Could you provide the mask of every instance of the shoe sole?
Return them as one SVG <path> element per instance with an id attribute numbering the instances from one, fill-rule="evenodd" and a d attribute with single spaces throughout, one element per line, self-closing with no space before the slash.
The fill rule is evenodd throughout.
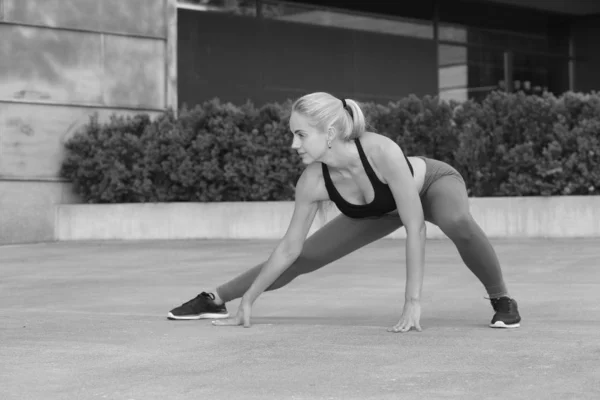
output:
<path id="1" fill-rule="evenodd" d="M 501 321 L 497 321 L 493 324 L 488 325 L 493 328 L 497 328 L 506 329 L 516 328 L 520 327 L 520 323 L 512 324 L 508 324 L 508 325 Z"/>
<path id="2" fill-rule="evenodd" d="M 229 313 L 225 314 L 213 314 L 209 313 L 197 315 L 185 316 L 176 316 L 169 312 L 167 316 L 168 319 L 173 320 L 188 320 L 211 319 L 222 319 L 227 318 L 229 317 Z"/>

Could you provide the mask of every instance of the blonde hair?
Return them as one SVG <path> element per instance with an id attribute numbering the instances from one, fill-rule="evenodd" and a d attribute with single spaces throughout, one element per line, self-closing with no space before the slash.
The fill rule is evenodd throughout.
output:
<path id="1" fill-rule="evenodd" d="M 304 96 L 296 100 L 292 106 L 292 112 L 297 112 L 307 117 L 313 121 L 316 127 L 324 131 L 331 125 L 341 134 L 341 138 L 345 140 L 353 140 L 361 136 L 365 131 L 365 117 L 358 103 L 351 99 L 340 99 L 328 93 L 322 92 L 315 92 Z M 348 106 L 344 107 L 344 102 Z"/>

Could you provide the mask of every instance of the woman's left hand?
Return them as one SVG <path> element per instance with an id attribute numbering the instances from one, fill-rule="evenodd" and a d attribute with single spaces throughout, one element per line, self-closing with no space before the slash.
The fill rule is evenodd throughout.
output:
<path id="1" fill-rule="evenodd" d="M 404 307 L 401 317 L 398 323 L 393 327 L 388 329 L 388 332 L 406 332 L 410 331 L 413 326 L 416 330 L 420 332 L 422 331 L 420 324 L 421 309 L 420 302 L 415 300 L 410 301 L 406 301 Z"/>
<path id="2" fill-rule="evenodd" d="M 242 325 L 246 328 L 249 328 L 251 325 L 251 310 L 252 306 L 251 303 L 242 299 L 240 304 L 236 315 L 232 319 L 231 317 L 223 320 L 216 320 L 212 322 L 213 325 L 220 326 L 237 326 Z"/>

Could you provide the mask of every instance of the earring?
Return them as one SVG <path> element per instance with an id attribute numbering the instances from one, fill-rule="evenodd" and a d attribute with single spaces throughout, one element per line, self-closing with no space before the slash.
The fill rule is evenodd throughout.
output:
<path id="1" fill-rule="evenodd" d="M 331 148 L 331 142 L 329 139 L 327 142 L 328 148 Z"/>

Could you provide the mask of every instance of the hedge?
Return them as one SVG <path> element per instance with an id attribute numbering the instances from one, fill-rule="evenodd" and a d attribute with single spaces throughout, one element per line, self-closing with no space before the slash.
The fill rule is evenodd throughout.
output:
<path id="1" fill-rule="evenodd" d="M 141 114 L 131 117 L 113 115 L 107 123 L 100 123 L 96 117 L 66 142 L 66 154 L 61 170 L 61 176 L 72 182 L 75 191 L 88 203 L 259 201 L 293 200 L 295 184 L 304 168 L 295 152 L 290 149 L 291 137 L 288 127 L 291 100 L 281 104 L 269 104 L 259 108 L 250 103 L 237 106 L 214 99 L 192 108 L 183 107 L 176 118 L 170 110 L 152 120 L 148 115 Z M 509 196 L 598 195 L 600 184 L 600 94 L 565 93 L 559 97 L 548 94 L 540 96 L 494 92 L 481 102 L 446 102 L 430 96 L 420 98 L 412 96 L 387 104 L 364 103 L 363 108 L 370 128 L 395 140 L 408 155 L 424 155 L 450 163 L 464 175 L 470 196 L 482 197 Z"/>

